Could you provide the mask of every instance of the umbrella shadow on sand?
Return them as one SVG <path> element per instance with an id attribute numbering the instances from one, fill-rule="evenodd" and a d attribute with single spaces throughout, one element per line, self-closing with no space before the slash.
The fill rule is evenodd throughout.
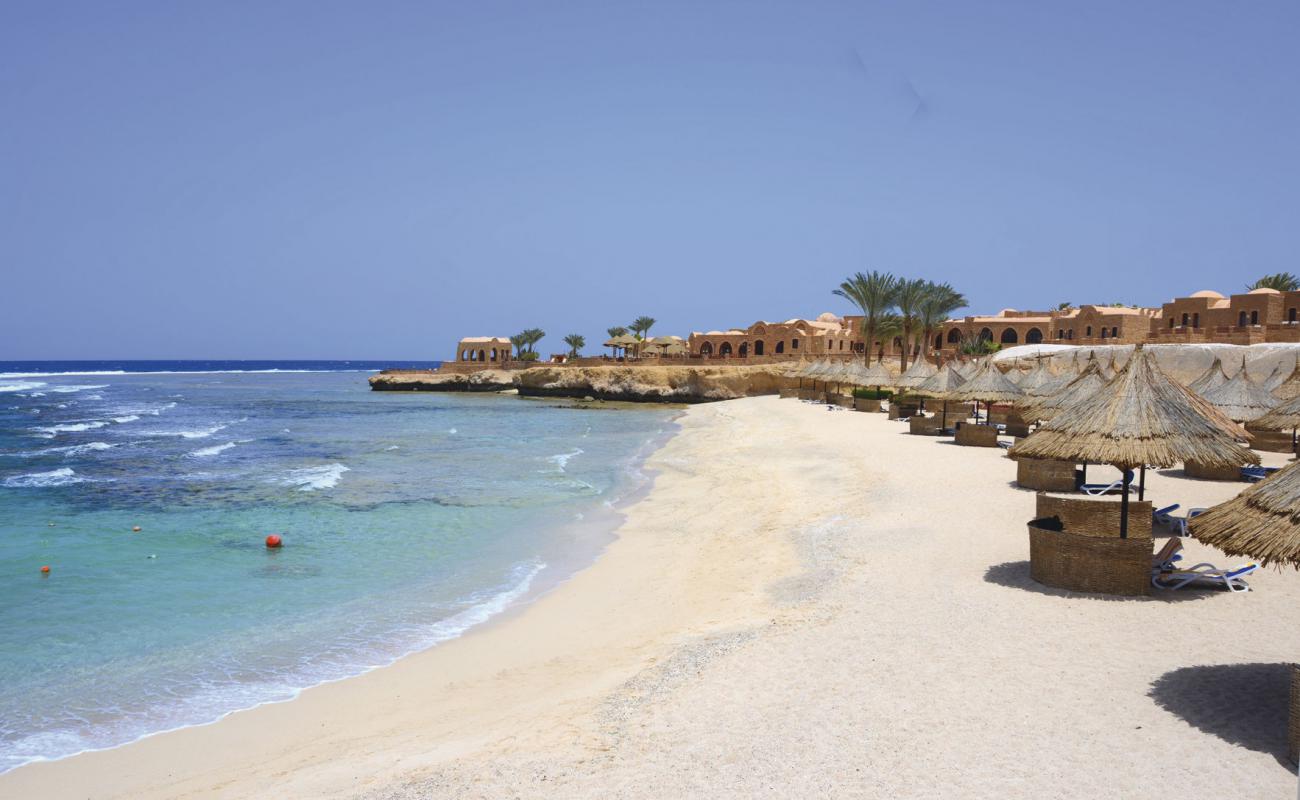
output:
<path id="1" fill-rule="evenodd" d="M 1125 596 L 1080 592 L 1046 586 L 1034 580 L 1030 573 L 1030 561 L 1003 562 L 990 566 L 984 574 L 985 582 L 1009 588 L 1024 590 L 1044 595 L 1076 600 L 1110 602 L 1179 602 L 1209 599 L 1223 593 L 1216 590 L 1155 590 L 1148 596 Z"/>
<path id="2" fill-rule="evenodd" d="M 1287 754 L 1288 712 L 1291 665 L 1279 663 L 1249 663 L 1183 667 L 1166 673 L 1153 682 L 1148 694 L 1157 705 L 1202 732 L 1213 735 L 1231 744 L 1273 756 L 1288 770 L 1293 769 Z"/>

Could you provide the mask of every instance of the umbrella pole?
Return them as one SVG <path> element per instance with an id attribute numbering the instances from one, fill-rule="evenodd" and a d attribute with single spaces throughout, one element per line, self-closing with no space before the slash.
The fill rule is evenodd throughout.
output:
<path id="1" fill-rule="evenodd" d="M 1145 482 L 1146 468 L 1145 464 L 1140 467 L 1139 488 L 1139 501 L 1143 501 L 1144 499 Z"/>
<path id="2" fill-rule="evenodd" d="M 1084 461 L 1082 465 L 1082 483 L 1087 483 L 1087 472 L 1088 462 Z"/>
<path id="3" fill-rule="evenodd" d="M 1127 539 L 1129 508 L 1129 492 L 1131 485 L 1132 475 L 1131 470 L 1125 469 L 1123 473 L 1123 483 L 1121 503 L 1120 539 Z"/>

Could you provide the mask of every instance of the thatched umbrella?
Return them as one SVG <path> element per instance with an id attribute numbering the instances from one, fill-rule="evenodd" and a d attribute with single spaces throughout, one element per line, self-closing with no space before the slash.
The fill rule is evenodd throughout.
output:
<path id="1" fill-rule="evenodd" d="M 862 387 L 874 386 L 879 394 L 880 387 L 893 385 L 897 379 L 879 362 L 867 368 L 862 362 L 855 360 L 845 365 L 844 372 L 847 380 L 854 385 Z"/>
<path id="2" fill-rule="evenodd" d="M 1019 404 L 1022 417 L 1042 422 L 1050 419 L 1062 410 L 1071 408 L 1082 404 L 1106 384 L 1106 380 L 1102 377 L 1100 365 L 1095 359 L 1089 359 L 1082 372 L 1070 380 L 1054 393 L 1041 397 L 1032 397 Z"/>
<path id="3" fill-rule="evenodd" d="M 955 369 L 953 362 L 949 362 L 938 372 L 914 388 L 913 392 L 924 397 L 933 397 L 943 399 L 943 404 L 940 430 L 946 429 L 947 399 L 951 393 L 967 383 L 966 379 Z"/>
<path id="4" fill-rule="evenodd" d="M 984 401 L 987 407 L 996 402 L 1014 402 L 1024 397 L 1024 392 L 997 369 L 990 358 L 983 364 L 978 372 L 968 378 L 967 382 L 950 393 L 948 398 L 962 402 L 976 401 L 976 421 L 979 419 L 979 402 Z"/>
<path id="5" fill-rule="evenodd" d="M 1225 372 L 1220 358 L 1216 355 L 1210 367 L 1200 376 L 1189 384 L 1187 388 L 1200 395 L 1204 395 L 1206 391 L 1216 388 L 1228 382 L 1228 378 Z"/>
<path id="6" fill-rule="evenodd" d="M 1017 386 L 1026 394 L 1032 396 L 1044 396 L 1051 393 L 1053 388 L 1064 384 L 1058 384 L 1059 376 L 1052 372 L 1045 361 L 1039 360 L 1034 367 L 1017 382 Z"/>
<path id="7" fill-rule="evenodd" d="M 627 348 L 636 346 L 640 341 L 634 336 L 629 334 L 624 334 L 612 338 L 604 342 L 604 346 L 614 348 L 615 350 L 620 349 L 624 350 L 625 357 Z"/>
<path id="8" fill-rule="evenodd" d="M 1243 556 L 1257 560 L 1263 565 L 1290 565 L 1300 570 L 1300 462 L 1289 465 L 1269 478 L 1247 488 L 1233 499 L 1213 507 L 1189 521 L 1190 534 L 1203 543 L 1216 547 L 1231 556 Z"/>
<path id="9" fill-rule="evenodd" d="M 1223 412 L 1227 417 L 1235 422 L 1249 422 L 1257 419 L 1279 404 L 1279 400 L 1249 377 L 1245 365 L 1245 357 L 1243 356 L 1242 367 L 1235 376 L 1225 383 L 1202 394 L 1203 399 Z"/>
<path id="10" fill-rule="evenodd" d="M 1258 456 L 1238 442 L 1216 422 L 1206 417 L 1192 402 L 1190 390 L 1164 375 L 1151 352 L 1139 346 L 1122 372 L 1085 402 L 1064 410 L 1010 450 L 1012 458 L 1031 458 L 1076 462 L 1080 461 L 1112 464 L 1124 473 L 1121 507 L 1121 538 L 1127 538 L 1129 495 L 1133 469 L 1150 464 L 1167 467 L 1189 460 L 1213 467 L 1231 468 L 1247 463 L 1259 464 Z"/>
<path id="11" fill-rule="evenodd" d="M 1300 353 L 1297 353 L 1296 364 L 1291 373 L 1284 378 L 1280 383 L 1269 389 L 1273 394 L 1281 400 L 1285 401 L 1295 397 L 1300 397 Z"/>
<path id="12" fill-rule="evenodd" d="M 918 358 L 901 374 L 893 381 L 892 385 L 902 388 L 914 388 L 937 373 L 938 369 L 925 358 Z"/>

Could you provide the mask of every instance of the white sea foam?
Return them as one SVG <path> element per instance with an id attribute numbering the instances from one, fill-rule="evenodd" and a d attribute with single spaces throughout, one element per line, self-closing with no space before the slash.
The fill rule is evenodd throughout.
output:
<path id="1" fill-rule="evenodd" d="M 124 424 L 141 419 L 138 415 L 127 415 L 125 416 L 113 418 L 113 422 L 120 424 Z"/>
<path id="2" fill-rule="evenodd" d="M 215 456 L 238 445 L 237 441 L 231 441 L 224 444 L 198 449 L 188 454 L 191 456 L 199 458 Z"/>
<path id="3" fill-rule="evenodd" d="M 57 425 L 41 427 L 36 427 L 32 429 L 40 434 L 45 438 L 51 438 L 61 433 L 80 432 L 104 427 L 110 424 L 108 421 L 100 420 L 91 420 L 82 422 L 66 423 Z"/>
<path id="4" fill-rule="evenodd" d="M 385 448 L 386 451 L 391 451 L 400 449 L 401 448 L 397 445 L 392 445 Z"/>
<path id="5" fill-rule="evenodd" d="M 0 383 L 0 392 L 25 392 L 43 387 L 47 384 L 43 382 L 21 381 L 16 382 Z"/>
<path id="6" fill-rule="evenodd" d="M 454 435 L 458 433 L 457 429 L 456 428 L 452 428 L 448 430 L 448 433 Z"/>
<path id="7" fill-rule="evenodd" d="M 79 483 L 87 480 L 79 476 L 70 468 L 61 468 L 52 471 L 13 476 L 4 480 L 3 485 L 10 488 L 32 488 L 53 487 Z"/>
<path id="8" fill-rule="evenodd" d="M 557 454 L 549 457 L 547 460 L 554 464 L 559 472 L 565 472 L 567 464 L 574 457 L 582 454 L 586 451 L 576 447 L 574 450 L 568 453 Z"/>
<path id="9" fill-rule="evenodd" d="M 94 390 L 108 388 L 108 385 L 62 385 L 60 386 L 47 386 L 45 391 L 55 393 L 74 393 L 89 390 Z"/>
<path id="10" fill-rule="evenodd" d="M 207 438 L 233 425 L 248 421 L 246 417 L 237 420 L 218 424 L 205 428 L 186 430 L 162 430 L 138 431 L 134 435 L 152 437 L 169 437 L 174 436 L 186 439 L 196 439 Z"/>
<path id="11" fill-rule="evenodd" d="M 312 491 L 331 488 L 337 485 L 343 474 L 351 469 L 341 463 L 335 463 L 328 465 L 296 469 L 276 481 L 280 485 L 296 487 L 301 491 Z"/>
<path id="12" fill-rule="evenodd" d="M 24 458 L 55 454 L 63 454 L 69 456 L 79 455 L 85 453 L 107 450 L 119 445 L 102 442 L 91 442 L 83 444 L 52 447 L 29 451 L 20 451 L 1 454 L 7 456 Z"/>

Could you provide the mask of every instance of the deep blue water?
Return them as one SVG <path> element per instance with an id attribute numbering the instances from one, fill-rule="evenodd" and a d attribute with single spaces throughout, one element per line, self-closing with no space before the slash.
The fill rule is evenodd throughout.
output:
<path id="1" fill-rule="evenodd" d="M 553 402 L 494 395 L 369 392 L 365 370 L 392 362 L 11 362 L 0 365 L 0 768 L 126 742 L 152 732 L 209 721 L 233 710 L 291 697 L 303 687 L 359 672 L 447 639 L 534 595 L 584 564 L 607 542 L 616 516 L 610 507 L 643 481 L 635 465 L 671 427 L 672 410 L 651 408 L 599 411 L 555 407 Z M 269 532 L 283 535 L 285 548 L 269 552 L 262 543 Z"/>

